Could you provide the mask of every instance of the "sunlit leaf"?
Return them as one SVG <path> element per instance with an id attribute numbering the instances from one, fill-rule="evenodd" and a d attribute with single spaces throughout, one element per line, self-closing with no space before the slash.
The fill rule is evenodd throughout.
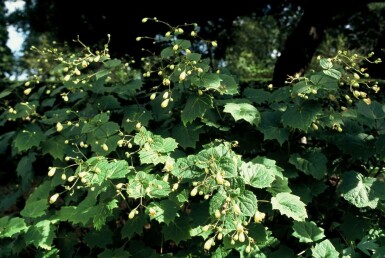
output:
<path id="1" fill-rule="evenodd" d="M 227 103 L 225 106 L 223 111 L 231 114 L 235 121 L 242 120 L 244 120 L 250 123 L 250 124 L 258 126 L 260 121 L 260 114 L 258 110 L 252 105 L 247 103 Z"/>
<path id="2" fill-rule="evenodd" d="M 273 209 L 279 210 L 281 214 L 285 215 L 297 221 L 304 221 L 307 217 L 308 216 L 306 211 L 305 204 L 301 201 L 299 197 L 289 193 L 279 193 L 274 197 L 272 197 L 271 202 Z"/>
<path id="3" fill-rule="evenodd" d="M 327 239 L 317 244 L 311 249 L 312 253 L 312 257 L 317 258 L 332 258 L 339 257 L 339 252 L 338 252 L 330 241 L 330 240 Z"/>

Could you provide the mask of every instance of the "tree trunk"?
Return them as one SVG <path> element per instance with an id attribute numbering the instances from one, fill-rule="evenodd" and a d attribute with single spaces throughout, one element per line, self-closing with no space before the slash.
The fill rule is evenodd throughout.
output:
<path id="1" fill-rule="evenodd" d="M 325 36 L 325 30 L 331 26 L 342 25 L 348 20 L 349 16 L 358 11 L 370 2 L 373 1 L 360 1 L 356 0 L 350 1 L 345 0 L 341 1 L 323 0 L 307 0 L 303 7 L 303 14 L 299 22 L 287 39 L 283 50 L 275 65 L 275 68 L 273 78 L 273 84 L 277 87 L 283 86 L 288 76 L 293 76 L 297 74 L 303 74 L 306 70 L 315 52 Z"/>

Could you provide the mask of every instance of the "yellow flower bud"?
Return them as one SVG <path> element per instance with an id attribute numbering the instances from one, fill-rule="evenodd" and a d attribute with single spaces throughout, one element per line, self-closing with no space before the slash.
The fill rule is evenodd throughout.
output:
<path id="1" fill-rule="evenodd" d="M 63 130 L 63 126 L 59 121 L 56 125 L 56 128 L 57 132 L 61 132 Z"/>
<path id="2" fill-rule="evenodd" d="M 246 238 L 244 232 L 240 232 L 239 235 L 238 240 L 243 243 L 244 241 L 245 243 Z"/>
<path id="3" fill-rule="evenodd" d="M 198 187 L 194 187 L 190 193 L 191 196 L 193 197 L 197 195 L 198 191 Z"/>
<path id="4" fill-rule="evenodd" d="M 54 204 L 52 203 L 56 202 L 57 198 L 58 200 L 59 194 L 60 193 L 56 193 L 50 197 L 49 202 L 50 204 Z"/>
<path id="5" fill-rule="evenodd" d="M 165 99 L 161 104 L 161 106 L 162 108 L 166 108 L 168 106 L 170 99 Z"/>
<path id="6" fill-rule="evenodd" d="M 48 173 L 49 178 L 50 177 L 54 176 L 54 175 L 56 171 L 56 167 L 51 167 Z"/>
<path id="7" fill-rule="evenodd" d="M 213 242 L 212 238 L 211 238 L 207 240 L 204 245 L 204 249 L 207 251 L 209 251 L 211 249 Z"/>
<path id="8" fill-rule="evenodd" d="M 135 209 L 131 210 L 131 211 L 128 216 L 129 219 L 133 219 L 136 213 L 136 209 Z"/>
<path id="9" fill-rule="evenodd" d="M 164 91 L 163 98 L 163 99 L 167 99 L 169 97 L 169 93 L 167 90 L 165 93 Z"/>
<path id="10" fill-rule="evenodd" d="M 219 173 L 217 173 L 216 177 L 216 181 L 218 185 L 222 185 L 224 183 L 224 179 L 222 175 Z"/>
<path id="11" fill-rule="evenodd" d="M 28 88 L 24 90 L 24 94 L 27 95 L 29 95 L 31 93 L 32 89 L 33 88 Z"/>
<path id="12" fill-rule="evenodd" d="M 258 211 L 256 211 L 256 213 L 254 215 L 254 221 L 257 223 L 259 223 L 265 218 L 266 214 Z"/>
<path id="13" fill-rule="evenodd" d="M 179 80 L 181 81 L 185 80 L 186 76 L 186 72 L 184 70 L 179 76 Z"/>

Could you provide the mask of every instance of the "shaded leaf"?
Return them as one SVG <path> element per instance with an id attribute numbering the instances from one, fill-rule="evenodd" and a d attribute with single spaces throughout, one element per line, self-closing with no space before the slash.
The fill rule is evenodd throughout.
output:
<path id="1" fill-rule="evenodd" d="M 327 168 L 326 166 L 327 160 L 326 156 L 322 153 L 320 149 L 313 149 L 307 151 L 303 154 L 299 154 L 295 153 L 291 155 L 290 154 L 289 163 L 294 165 L 297 169 L 305 173 L 305 174 L 313 176 L 314 178 L 319 180 L 325 177 L 326 171 L 327 173 Z"/>
<path id="2" fill-rule="evenodd" d="M 32 244 L 36 247 L 38 248 L 42 248 L 46 250 L 50 250 L 52 249 L 53 239 L 55 235 L 54 231 L 55 227 L 50 223 L 52 222 L 48 220 L 38 221 L 35 225 L 30 226 L 28 230 L 25 235 L 25 240 L 27 244 Z"/>
<path id="3" fill-rule="evenodd" d="M 200 126 L 186 124 L 188 125 L 184 126 L 181 124 L 177 124 L 179 125 L 174 126 L 172 130 L 172 134 L 173 136 L 181 147 L 185 149 L 189 147 L 194 148 L 196 147 L 196 144 L 199 139 L 199 135 L 203 132 L 203 128 Z"/>
<path id="4" fill-rule="evenodd" d="M 258 129 L 264 134 L 264 140 L 277 140 L 281 146 L 286 140 L 287 142 L 289 135 L 289 130 L 286 128 L 284 128 L 281 122 L 281 118 L 282 116 L 281 112 L 274 112 L 266 111 L 261 114 L 261 122 Z"/>
<path id="5" fill-rule="evenodd" d="M 305 131 L 307 131 L 310 126 L 311 126 L 312 122 L 314 122 L 321 111 L 320 107 L 317 103 L 311 102 L 306 102 L 306 103 L 299 106 L 291 106 L 283 113 L 282 117 L 282 121 L 283 125 L 288 127 L 295 128 Z"/>
<path id="6" fill-rule="evenodd" d="M 38 147 L 42 141 L 44 141 L 46 137 L 39 126 L 35 124 L 28 124 L 25 129 L 18 132 L 13 142 L 14 146 L 21 152 L 32 148 L 33 147 Z"/>
<path id="7" fill-rule="evenodd" d="M 102 230 L 91 230 L 85 235 L 83 239 L 87 246 L 91 248 L 99 247 L 100 248 L 106 248 L 108 244 L 109 245 L 113 243 L 113 236 L 112 231 L 107 227 L 105 226 L 100 228 L 102 228 Z"/>
<path id="8" fill-rule="evenodd" d="M 200 96 L 198 95 L 191 95 L 189 96 L 186 104 L 181 115 L 181 118 L 184 125 L 185 125 L 192 122 L 197 118 L 202 118 L 206 111 L 212 107 L 212 99 L 209 95 L 205 94 L 204 94 Z"/>
<path id="9" fill-rule="evenodd" d="M 191 238 L 190 234 L 191 224 L 189 220 L 189 217 L 185 216 L 181 216 L 172 221 L 167 225 L 165 225 L 162 229 L 162 231 L 164 235 L 164 240 L 170 240 L 174 241 L 177 245 L 182 241 L 187 240 Z"/>
<path id="10" fill-rule="evenodd" d="M 42 200 L 37 200 L 27 201 L 25 206 L 21 212 L 20 213 L 22 216 L 30 218 L 36 218 L 45 215 L 46 212 L 48 208 L 48 201 L 45 199 L 40 199 Z"/>
<path id="11" fill-rule="evenodd" d="M 369 195 L 373 182 L 377 179 L 364 177 L 360 173 L 353 171 L 347 171 L 342 176 L 342 182 L 338 189 L 341 193 L 344 199 L 345 199 L 357 207 L 361 208 L 365 207 L 376 208 L 379 200 L 378 196 Z"/>

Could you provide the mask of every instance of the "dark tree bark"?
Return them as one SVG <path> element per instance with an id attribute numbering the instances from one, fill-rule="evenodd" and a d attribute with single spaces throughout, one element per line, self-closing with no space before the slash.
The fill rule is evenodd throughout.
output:
<path id="1" fill-rule="evenodd" d="M 332 26 L 336 26 L 345 24 L 350 16 L 366 6 L 370 1 L 363 1 L 355 0 L 351 1 L 345 0 L 340 1 L 330 0 L 307 0 L 303 6 L 303 14 L 298 24 L 286 40 L 284 48 L 281 52 L 281 54 L 276 63 L 273 78 L 273 84 L 277 87 L 283 86 L 288 76 L 293 76 L 296 74 L 303 74 L 306 70 L 316 50 L 325 37 L 325 30 Z"/>

